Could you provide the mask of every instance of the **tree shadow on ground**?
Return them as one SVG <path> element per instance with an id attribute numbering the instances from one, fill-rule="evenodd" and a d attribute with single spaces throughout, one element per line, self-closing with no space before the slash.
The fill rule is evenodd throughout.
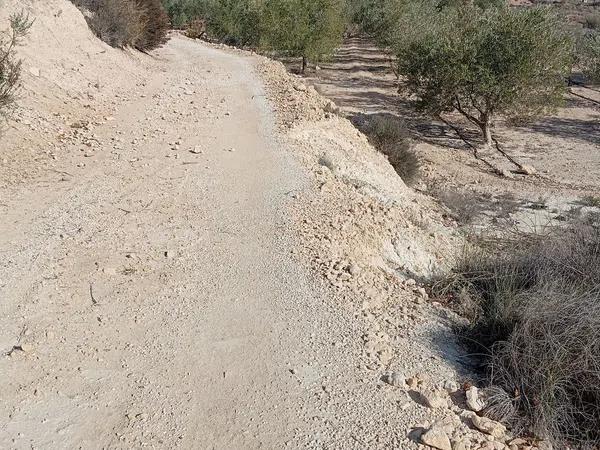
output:
<path id="1" fill-rule="evenodd" d="M 519 128 L 549 135 L 549 136 L 586 142 L 596 145 L 600 145 L 600 115 L 594 120 L 589 120 L 566 118 L 551 117 L 523 126 L 517 127 Z"/>

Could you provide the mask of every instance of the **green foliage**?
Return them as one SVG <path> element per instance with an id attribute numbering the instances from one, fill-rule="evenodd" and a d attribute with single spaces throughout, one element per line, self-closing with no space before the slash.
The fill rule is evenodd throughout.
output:
<path id="1" fill-rule="evenodd" d="M 279 51 L 289 56 L 298 56 L 304 59 L 318 60 L 331 53 L 341 42 L 345 28 L 344 5 L 341 0 L 264 0 L 262 12 L 262 31 L 261 44 L 264 49 Z"/>
<path id="2" fill-rule="evenodd" d="M 205 23 L 207 33 L 211 38 L 234 45 L 243 46 L 258 46 L 260 35 L 260 22 L 261 0 L 163 0 L 164 5 L 171 19 L 173 26 L 179 28 L 189 28 L 201 20 Z"/>
<path id="3" fill-rule="evenodd" d="M 359 25 L 363 31 L 373 36 L 383 36 L 388 27 L 390 19 L 389 12 L 391 0 L 349 0 L 347 8 L 348 12 L 348 16 L 352 23 Z"/>
<path id="4" fill-rule="evenodd" d="M 503 7 L 507 6 L 507 0 L 474 0 L 470 2 L 466 2 L 463 0 L 439 0 L 437 4 L 439 9 L 449 8 L 458 8 L 464 6 L 474 6 L 482 10 L 485 10 L 491 8 Z"/>
<path id="5" fill-rule="evenodd" d="M 594 30 L 600 30 L 600 13 L 596 12 L 586 14 L 584 18 L 585 24 L 584 22 L 585 27 Z"/>
<path id="6" fill-rule="evenodd" d="M 406 9 L 414 5 L 414 2 L 410 0 L 347 0 L 347 4 L 348 16 L 351 22 L 359 26 L 364 32 L 377 39 L 379 43 L 385 46 L 389 45 L 395 32 L 398 31 L 396 26 L 401 19 Z M 431 8 L 441 10 L 448 8 L 456 8 L 468 5 L 477 7 L 483 10 L 494 7 L 501 7 L 506 6 L 507 0 L 475 0 L 471 1 L 459 0 L 431 0 L 418 5 L 425 6 L 428 11 Z"/>
<path id="7" fill-rule="evenodd" d="M 21 73 L 21 61 L 17 58 L 15 53 L 16 47 L 22 43 L 22 39 L 28 34 L 33 22 L 26 13 L 20 12 L 10 16 L 10 25 L 8 30 L 0 34 L 0 117 L 5 117 L 8 113 L 15 102 Z"/>
<path id="8" fill-rule="evenodd" d="M 213 0 L 208 9 L 208 19 L 207 23 L 209 34 L 219 40 L 233 45 L 246 46 L 254 46 L 258 45 L 260 37 L 260 23 L 261 5 L 258 0 Z"/>
<path id="9" fill-rule="evenodd" d="M 189 27 L 200 18 L 205 23 L 208 36 L 219 41 L 240 46 L 261 47 L 266 50 L 280 52 L 289 56 L 296 56 L 317 60 L 324 56 L 329 55 L 341 41 L 345 27 L 346 10 L 344 0 L 162 0 L 175 27 Z"/>
<path id="10" fill-rule="evenodd" d="M 578 64 L 586 77 L 593 82 L 600 82 L 600 32 L 589 32 L 578 40 Z"/>
<path id="11" fill-rule="evenodd" d="M 566 88 L 565 80 L 570 71 L 572 60 L 572 44 L 570 35 L 556 16 L 545 8 L 514 9 L 506 7 L 483 10 L 474 6 L 440 9 L 430 2 L 419 2 L 405 7 L 392 38 L 391 46 L 397 57 L 399 74 L 405 77 L 407 91 L 417 96 L 419 108 L 435 116 L 445 112 L 458 111 L 480 128 L 487 143 L 491 143 L 491 128 L 493 119 L 498 115 L 517 117 L 535 116 L 560 103 Z"/>
<path id="12" fill-rule="evenodd" d="M 205 0 L 163 0 L 163 4 L 171 20 L 172 26 L 176 28 L 183 28 L 197 18 L 205 18 L 208 14 L 209 6 L 209 1 Z"/>

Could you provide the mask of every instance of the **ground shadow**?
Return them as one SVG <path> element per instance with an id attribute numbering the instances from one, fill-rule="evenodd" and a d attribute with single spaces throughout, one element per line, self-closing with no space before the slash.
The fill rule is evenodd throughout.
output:
<path id="1" fill-rule="evenodd" d="M 600 146 L 600 115 L 594 120 L 589 120 L 565 118 L 551 117 L 523 126 L 517 127 L 528 130 L 541 133 L 556 137 L 587 142 Z"/>

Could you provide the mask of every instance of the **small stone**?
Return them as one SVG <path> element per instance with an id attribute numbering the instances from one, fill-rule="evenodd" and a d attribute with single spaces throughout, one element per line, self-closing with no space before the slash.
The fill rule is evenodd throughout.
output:
<path id="1" fill-rule="evenodd" d="M 528 175 L 534 175 L 537 173 L 536 169 L 531 166 L 527 165 L 521 165 L 520 168 L 520 170 L 523 174 Z"/>
<path id="2" fill-rule="evenodd" d="M 420 380 L 415 376 L 414 376 L 407 379 L 406 382 L 411 389 L 415 389 L 418 387 Z"/>
<path id="3" fill-rule="evenodd" d="M 453 443 L 452 450 L 470 450 L 471 447 L 469 441 L 465 440 L 466 439 L 463 439 L 456 441 Z"/>
<path id="4" fill-rule="evenodd" d="M 475 427 L 482 432 L 494 437 L 499 438 L 503 436 L 506 432 L 506 427 L 500 423 L 492 420 L 488 418 L 475 415 L 472 418 L 472 422 Z"/>
<path id="5" fill-rule="evenodd" d="M 435 425 L 424 433 L 420 438 L 422 443 L 429 446 L 439 450 L 452 450 L 450 440 L 447 434 L 441 427 Z"/>
<path id="6" fill-rule="evenodd" d="M 190 150 L 190 153 L 196 154 L 200 154 L 204 152 L 200 146 L 195 146 L 194 148 Z"/>
<path id="7" fill-rule="evenodd" d="M 392 386 L 399 387 L 401 387 L 405 385 L 405 377 L 401 374 L 397 372 L 390 372 L 388 373 L 383 375 L 381 379 L 386 383 Z"/>
<path id="8" fill-rule="evenodd" d="M 423 287 L 419 287 L 415 289 L 415 292 L 418 293 L 421 298 L 426 300 L 428 299 L 428 295 L 426 291 Z"/>
<path id="9" fill-rule="evenodd" d="M 19 347 L 22 351 L 27 353 L 33 351 L 34 348 L 32 344 L 28 343 L 23 343 L 19 345 Z"/>
<path id="10" fill-rule="evenodd" d="M 36 77 L 40 77 L 41 76 L 41 72 L 39 68 L 35 67 L 31 67 L 30 69 L 29 67 L 29 72 L 32 76 Z"/>
<path id="11" fill-rule="evenodd" d="M 445 380 L 443 384 L 443 387 L 447 392 L 452 393 L 458 391 L 460 388 L 460 384 L 453 380 Z"/>
<path id="12" fill-rule="evenodd" d="M 349 269 L 348 270 L 351 275 L 355 276 L 359 274 L 361 270 L 359 266 L 355 263 L 352 263 L 349 267 Z"/>
<path id="13" fill-rule="evenodd" d="M 496 441 L 488 441 L 481 446 L 480 445 L 479 450 L 506 450 L 507 446 L 504 444 L 500 442 Z"/>
<path id="14" fill-rule="evenodd" d="M 307 87 L 306 85 L 302 83 L 297 83 L 299 84 L 294 85 L 294 89 L 300 92 L 305 92 L 307 91 Z"/>
<path id="15" fill-rule="evenodd" d="M 446 397 L 444 391 L 436 390 L 425 390 L 420 393 L 422 399 L 426 406 L 430 408 L 439 408 L 448 407 L 448 401 Z"/>
<path id="16" fill-rule="evenodd" d="M 339 108 L 333 101 L 329 100 L 326 104 L 324 108 L 324 112 L 325 110 L 328 114 L 329 113 L 337 114 L 340 110 Z"/>
<path id="17" fill-rule="evenodd" d="M 472 386 L 465 391 L 467 407 L 473 411 L 477 412 L 481 411 L 485 408 L 485 404 L 481 398 L 479 394 L 479 390 L 476 386 Z"/>

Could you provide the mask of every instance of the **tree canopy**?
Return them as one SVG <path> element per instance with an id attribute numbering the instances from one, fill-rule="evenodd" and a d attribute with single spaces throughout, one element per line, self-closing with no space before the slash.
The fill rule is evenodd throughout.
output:
<path id="1" fill-rule="evenodd" d="M 472 5 L 440 10 L 434 5 L 425 2 L 413 3 L 407 8 L 398 23 L 392 47 L 397 59 L 399 73 L 405 78 L 405 89 L 417 97 L 418 105 L 423 111 L 436 115 L 456 110 L 479 127 L 487 144 L 492 142 L 491 127 L 494 118 L 500 115 L 511 117 L 524 117 L 537 115 L 561 102 L 566 88 L 566 81 L 572 65 L 572 38 L 557 16 L 546 8 L 515 9 L 507 7 L 495 7 L 484 10 Z"/>

